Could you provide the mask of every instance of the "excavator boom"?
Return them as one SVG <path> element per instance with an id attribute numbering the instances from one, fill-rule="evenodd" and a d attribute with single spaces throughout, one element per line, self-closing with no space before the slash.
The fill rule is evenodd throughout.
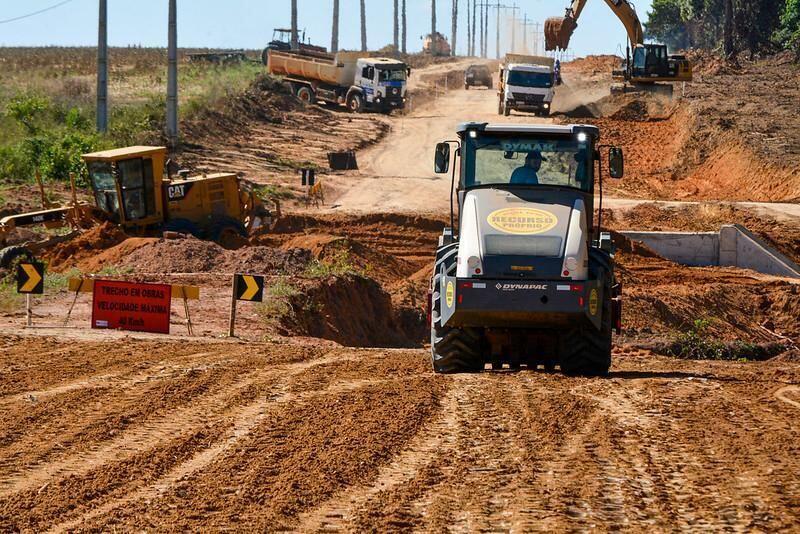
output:
<path id="1" fill-rule="evenodd" d="M 567 9 L 565 17 L 548 18 L 545 22 L 545 46 L 548 51 L 567 49 L 572 35 L 577 26 L 577 22 L 588 0 L 573 0 L 571 4 Z M 631 43 L 634 47 L 643 43 L 644 39 L 642 26 L 634 7 L 626 0 L 603 0 L 620 20 L 625 28 Z"/>

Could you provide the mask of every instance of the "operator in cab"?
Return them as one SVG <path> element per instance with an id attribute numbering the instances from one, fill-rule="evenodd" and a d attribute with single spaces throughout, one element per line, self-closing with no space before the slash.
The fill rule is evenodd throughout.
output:
<path id="1" fill-rule="evenodd" d="M 546 160 L 538 149 L 527 153 L 524 165 L 514 170 L 510 180 L 510 185 L 539 185 L 538 171 L 541 169 L 542 162 Z"/>

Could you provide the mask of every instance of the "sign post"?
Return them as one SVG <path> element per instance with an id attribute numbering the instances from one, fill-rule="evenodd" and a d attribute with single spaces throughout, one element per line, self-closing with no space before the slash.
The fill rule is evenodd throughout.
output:
<path id="1" fill-rule="evenodd" d="M 229 328 L 229 337 L 235 337 L 235 330 L 236 308 L 238 300 L 256 302 L 263 302 L 264 277 L 251 275 L 235 274 L 233 278 L 232 297 L 231 304 Z"/>
<path id="2" fill-rule="evenodd" d="M 19 263 L 17 267 L 17 293 L 26 295 L 26 323 L 27 327 L 32 327 L 32 301 L 31 294 L 41 295 L 44 291 L 44 263 L 32 261 Z"/>

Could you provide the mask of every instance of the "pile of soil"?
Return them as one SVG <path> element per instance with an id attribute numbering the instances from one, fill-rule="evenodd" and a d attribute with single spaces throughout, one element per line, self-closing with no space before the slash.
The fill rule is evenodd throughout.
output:
<path id="1" fill-rule="evenodd" d="M 418 346 L 422 340 L 413 338 L 414 332 L 410 336 L 396 320 L 390 295 L 373 279 L 352 275 L 340 277 L 333 276 L 322 279 L 304 281 L 302 291 L 288 299 L 292 312 L 282 317 L 281 334 L 317 337 L 335 341 L 346 346 L 373 347 L 409 347 Z"/>
<path id="2" fill-rule="evenodd" d="M 312 234 L 294 237 L 283 244 L 282 248 L 286 250 L 297 249 L 303 249 L 310 250 L 315 259 L 325 262 L 334 263 L 338 261 L 344 261 L 351 265 L 357 270 L 382 283 L 387 283 L 414 269 L 408 263 L 394 256 L 372 247 L 368 247 L 356 240 L 344 237 L 321 234 Z"/>
<path id="3" fill-rule="evenodd" d="M 568 73 L 579 73 L 586 76 L 606 75 L 610 76 L 613 70 L 619 68 L 623 58 L 613 55 L 591 55 L 583 58 L 579 58 L 569 62 L 562 63 L 562 71 Z"/>
<path id="4" fill-rule="evenodd" d="M 263 274 L 292 274 L 302 272 L 310 260 L 310 253 L 298 249 L 284 250 L 261 246 L 245 247 L 234 251 L 228 250 L 213 242 L 200 240 L 191 237 L 174 240 L 156 239 L 142 244 L 120 262 L 121 266 L 128 267 L 138 273 L 164 273 L 249 272 Z"/>
<path id="5" fill-rule="evenodd" d="M 43 258 L 49 262 L 49 269 L 58 272 L 74 266 L 82 260 L 92 257 L 100 251 L 110 248 L 126 240 L 128 236 L 114 223 L 106 222 L 82 233 L 70 241 L 59 244 L 44 254 Z"/>
<path id="6" fill-rule="evenodd" d="M 741 70 L 741 64 L 736 60 L 729 60 L 713 52 L 702 49 L 692 49 L 685 54 L 692 64 L 692 70 L 694 75 L 709 76 L 728 74 L 738 74 Z"/>

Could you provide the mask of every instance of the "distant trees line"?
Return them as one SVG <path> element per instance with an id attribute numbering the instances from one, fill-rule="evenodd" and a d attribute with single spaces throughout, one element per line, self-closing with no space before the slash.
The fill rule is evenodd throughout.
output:
<path id="1" fill-rule="evenodd" d="M 784 49 L 794 50 L 800 60 L 800 0 L 654 0 L 646 26 L 646 36 L 666 43 L 674 48 L 691 48 L 720 49 L 728 56 L 733 56 L 744 49 L 752 53 L 777 51 Z"/>

